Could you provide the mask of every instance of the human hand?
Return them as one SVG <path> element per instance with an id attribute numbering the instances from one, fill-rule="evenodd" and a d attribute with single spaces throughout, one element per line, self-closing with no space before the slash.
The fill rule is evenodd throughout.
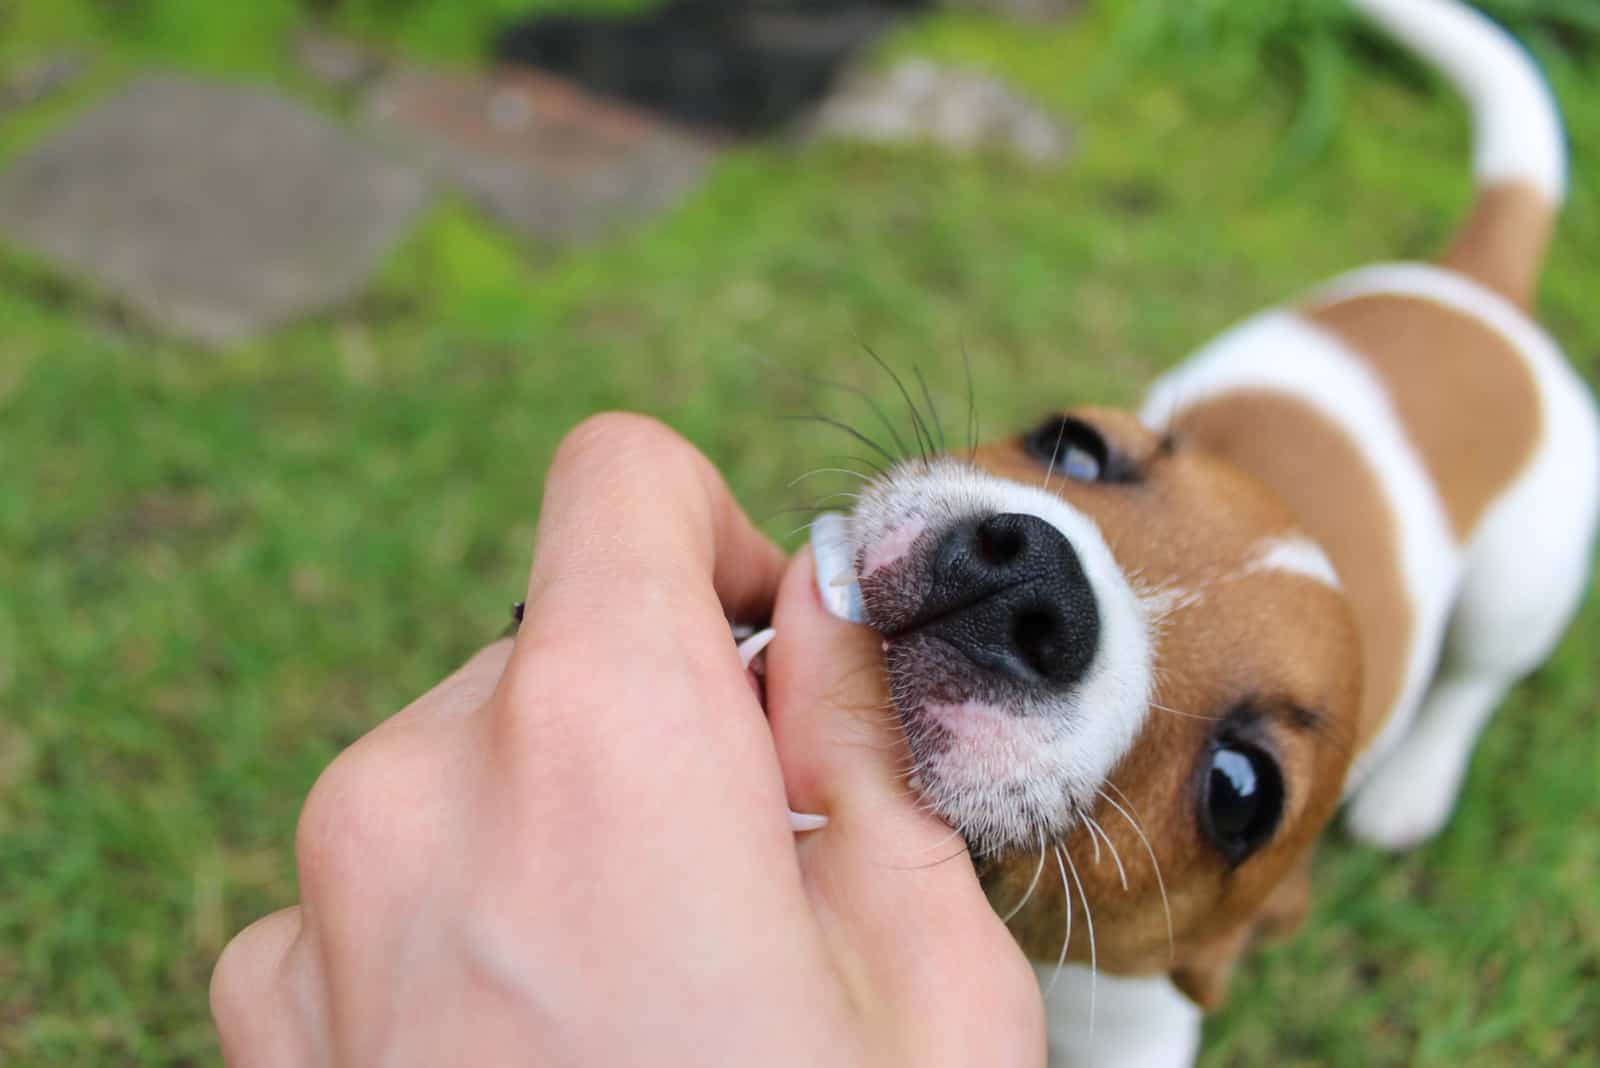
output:
<path id="1" fill-rule="evenodd" d="M 1044 1015 L 1033 974 L 984 898 L 959 838 L 916 806 L 899 776 L 909 758 L 886 700 L 876 636 L 824 612 L 806 552 L 791 565 L 749 525 L 710 464 L 670 430 L 634 416 L 598 416 L 564 441 L 549 475 L 523 624 L 515 640 L 498 642 L 334 760 L 307 798 L 296 837 L 302 904 L 259 920 L 229 943 L 212 979 L 212 1008 L 228 1063 L 236 1068 L 331 1065 L 1041 1065 L 1044 1059 Z M 726 618 L 760 618 L 771 608 L 778 637 L 767 654 L 766 689 L 770 729 L 735 652 Z M 784 806 L 829 816 L 826 828 L 797 838 L 790 833 Z"/>

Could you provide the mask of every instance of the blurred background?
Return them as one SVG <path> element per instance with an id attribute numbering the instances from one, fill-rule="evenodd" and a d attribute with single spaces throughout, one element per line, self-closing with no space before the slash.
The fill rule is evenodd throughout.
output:
<path id="1" fill-rule="evenodd" d="M 865 417 L 860 400 L 812 375 L 895 398 L 865 347 L 925 377 L 949 424 L 1006 433 L 1069 401 L 1133 402 L 1145 381 L 1229 323 L 1346 267 L 1440 249 L 1470 192 L 1465 114 L 1446 88 L 1351 21 L 1338 0 L 774 0 L 735 6 L 614 0 L 0 0 L 0 1065 L 215 1064 L 205 985 L 223 942 L 249 920 L 295 900 L 292 833 L 300 801 L 327 760 L 499 632 L 524 582 L 544 468 L 560 435 L 587 413 L 618 406 L 657 414 L 708 452 L 766 531 L 793 547 L 813 505 L 847 483 L 802 475 L 854 450 L 838 431 L 788 416 Z M 1556 659 L 1518 690 L 1478 752 L 1462 808 L 1437 843 L 1394 861 L 1329 835 L 1314 916 L 1298 939 L 1252 958 L 1208 1034 L 1208 1065 L 1567 1065 L 1600 1061 L 1599 607 L 1593 597 Z M 1540 293 L 1540 314 L 1592 383 L 1600 371 L 1600 7 L 1585 0 L 1493 0 L 1547 68 L 1574 145 L 1574 189 Z"/>

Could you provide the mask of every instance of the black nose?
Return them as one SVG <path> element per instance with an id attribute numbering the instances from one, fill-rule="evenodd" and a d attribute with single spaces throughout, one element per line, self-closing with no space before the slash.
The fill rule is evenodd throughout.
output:
<path id="1" fill-rule="evenodd" d="M 929 594 L 917 615 L 920 630 L 950 643 L 976 664 L 1022 683 L 1064 686 L 1078 681 L 1092 663 L 1099 639 L 1099 616 L 1093 592 L 1072 544 L 1052 525 L 1031 515 L 1001 514 L 959 523 L 945 535 L 936 552 Z"/>

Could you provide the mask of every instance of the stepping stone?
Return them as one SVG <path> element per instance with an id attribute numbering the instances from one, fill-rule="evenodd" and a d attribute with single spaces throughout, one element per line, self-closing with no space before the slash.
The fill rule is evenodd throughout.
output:
<path id="1" fill-rule="evenodd" d="M 290 53 L 299 68 L 313 81 L 324 88 L 339 93 L 352 93 L 365 88 L 384 72 L 388 61 L 382 53 L 351 38 L 340 36 L 314 26 L 298 31 L 291 40 Z"/>
<path id="2" fill-rule="evenodd" d="M 904 61 L 886 73 L 868 72 L 851 77 L 823 104 L 813 124 L 814 136 L 890 144 L 929 142 L 960 153 L 1002 150 L 1039 165 L 1059 164 L 1068 156 L 1073 136 L 1066 126 L 996 79 L 975 72 L 941 67 L 919 58 Z"/>
<path id="3" fill-rule="evenodd" d="M 716 151 L 716 140 L 657 120 L 624 104 L 606 100 L 559 79 L 527 71 L 510 69 L 486 74 L 401 70 L 385 76 L 367 97 L 363 110 L 373 130 L 412 147 L 435 173 L 459 187 L 490 216 L 523 235 L 560 244 L 573 244 L 593 240 L 661 214 L 701 181 Z"/>
<path id="4" fill-rule="evenodd" d="M 977 11 L 1001 17 L 1040 22 L 1060 19 L 1079 12 L 1083 7 L 1084 0 L 939 0 L 939 7 L 951 10 Z"/>
<path id="5" fill-rule="evenodd" d="M 174 75 L 151 75 L 140 79 L 81 115 L 0 173 L 0 239 L 16 243 L 172 336 L 204 345 L 224 345 L 250 338 L 277 324 L 335 305 L 358 292 L 382 256 L 409 230 L 431 197 L 427 179 L 418 169 L 392 158 L 274 91 L 204 82 Z"/>

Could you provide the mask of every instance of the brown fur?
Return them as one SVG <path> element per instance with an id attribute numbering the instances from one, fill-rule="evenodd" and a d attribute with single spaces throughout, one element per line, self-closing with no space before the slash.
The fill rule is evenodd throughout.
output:
<path id="1" fill-rule="evenodd" d="M 1308 308 L 1305 313 L 1315 323 L 1338 334 L 1378 375 L 1422 458 L 1448 512 L 1457 540 L 1466 540 L 1485 509 L 1527 463 L 1539 439 L 1541 420 L 1537 387 L 1526 364 L 1508 339 L 1459 311 L 1419 298 L 1400 295 L 1369 295 Z M 1439 404 L 1440 390 L 1448 388 L 1450 403 Z"/>
<path id="2" fill-rule="evenodd" d="M 1476 279 L 1524 308 L 1529 307 L 1540 265 L 1557 215 L 1549 201 L 1536 189 L 1525 182 L 1511 181 L 1489 185 L 1478 192 L 1472 209 L 1441 263 Z"/>
<path id="3" fill-rule="evenodd" d="M 1415 619 L 1402 576 L 1398 530 L 1378 481 L 1344 431 L 1311 406 L 1288 395 L 1263 391 L 1229 393 L 1184 411 L 1181 430 L 1207 450 L 1252 472 L 1281 496 L 1323 548 L 1338 573 L 1362 638 L 1363 688 L 1359 718 L 1353 721 L 1353 742 L 1358 752 L 1382 728 L 1401 690 Z"/>

